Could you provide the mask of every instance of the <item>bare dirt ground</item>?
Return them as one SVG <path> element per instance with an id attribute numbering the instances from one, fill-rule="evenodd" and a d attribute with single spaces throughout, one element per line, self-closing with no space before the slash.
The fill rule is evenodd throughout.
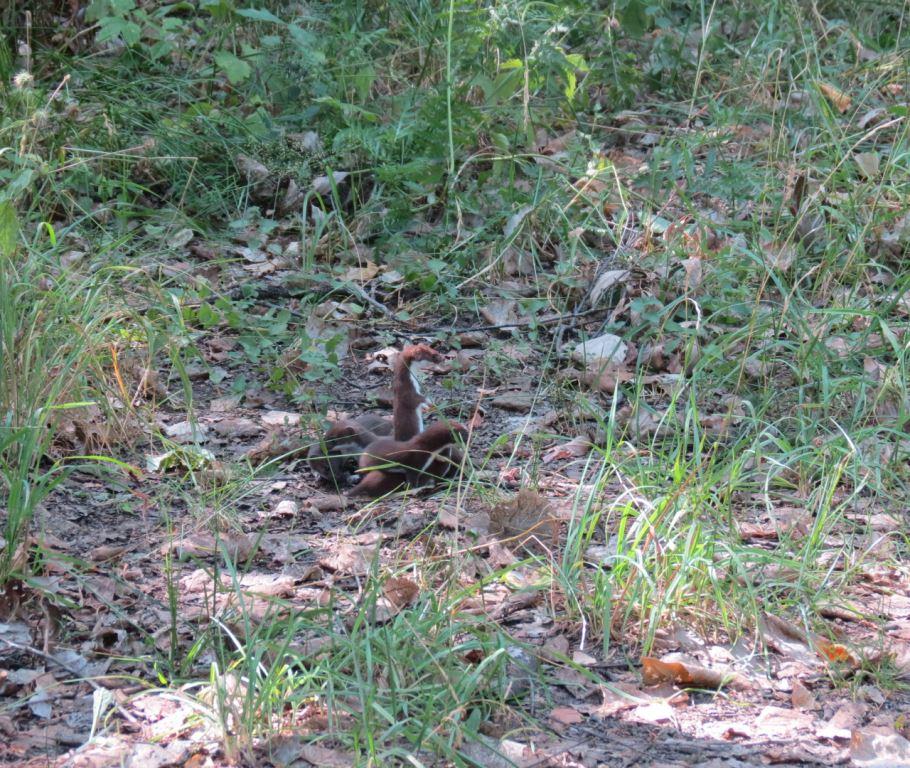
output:
<path id="1" fill-rule="evenodd" d="M 4 648 L 0 723 L 4 764 L 25 766 L 226 765 L 225 750 L 184 700 L 149 689 L 151 657 L 168 652 L 175 641 L 182 655 L 236 593 L 225 573 L 220 592 L 213 571 L 223 545 L 244 567 L 237 575 L 254 621 L 265 618 L 275 599 L 287 610 L 308 610 L 335 594 L 336 605 L 354 604 L 375 560 L 383 566 L 422 568 L 440 553 L 472 551 L 466 583 L 523 557 L 522 544 L 495 530 L 504 513 L 494 498 L 454 487 L 370 504 L 352 504 L 320 484 L 305 463 L 286 457 L 273 470 L 242 484 L 243 493 L 202 496 L 174 472 L 123 473 L 119 484 L 100 474 L 76 473 L 46 502 L 37 535 L 48 554 L 40 587 L 58 598 L 53 603 L 29 589 L 5 597 L 17 606 L 15 618 L 0 626 Z M 893 653 L 897 671 L 910 644 L 910 585 L 906 572 L 872 565 L 864 581 L 828 616 L 840 641 L 823 641 L 774 616 L 759 630 L 767 653 L 756 653 L 756 637 L 730 643 L 721 635 L 701 635 L 684 623 L 661 631 L 648 659 L 626 655 L 630 646 L 617 637 L 607 655 L 581 622 L 564 620 L 564 608 L 556 592 L 517 589 L 495 580 L 463 608 L 493 617 L 512 638 L 537 650 L 537 658 L 511 709 L 482 729 L 490 744 L 466 744 L 463 752 L 484 766 L 712 766 L 909 765 L 910 753 L 895 724 L 904 725 L 910 699 L 904 687 L 886 690 L 862 671 L 877 654 Z M 512 389 L 477 370 L 458 377 L 456 389 L 440 387 L 446 367 L 430 373 L 428 388 L 441 413 L 466 420 L 480 407 L 469 451 L 477 463 L 496 437 L 522 429 L 552 448 L 572 427 L 546 398 L 534 399 L 535 361 L 529 360 Z M 227 463 L 245 456 L 280 453 L 307 440 L 293 405 L 262 389 L 233 400 L 217 386 L 200 387 L 196 405 L 208 448 Z M 526 545 L 547 557 L 557 557 L 579 483 L 590 482 L 589 456 L 556 451 L 537 467 L 536 491 L 518 504 L 517 517 L 542 517 L 529 499 L 541 500 L 557 524 Z M 304 714 L 298 735 L 281 734 L 258 747 L 258 765 L 351 765 L 354 758 L 330 740 L 313 746 L 301 734 L 319 732 L 325 713 Z M 341 411 L 355 411 L 364 404 L 387 403 L 387 371 L 368 372 L 360 353 L 345 362 L 347 374 L 329 396 Z M 511 494 L 531 485 L 523 464 L 531 451 L 512 439 L 478 470 Z M 103 735 L 86 744 L 92 727 L 93 694 L 98 685 L 114 692 L 115 706 Z M 743 520 L 742 537 L 773 539 L 774 533 L 758 519 Z M 736 670 L 718 694 L 710 670 Z M 867 516 L 857 535 L 876 537 L 877 518 Z M 185 416 L 165 410 L 156 415 L 165 429 Z M 169 609 L 169 584 L 177 589 L 176 626 Z M 217 543 L 208 526 L 218 516 L 223 534 Z M 572 659 L 587 675 L 560 660 Z"/>

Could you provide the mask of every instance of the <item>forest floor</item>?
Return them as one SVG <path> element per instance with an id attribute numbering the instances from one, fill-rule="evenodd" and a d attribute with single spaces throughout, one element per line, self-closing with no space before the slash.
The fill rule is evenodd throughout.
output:
<path id="1" fill-rule="evenodd" d="M 213 55 L 221 70 L 179 87 L 128 56 L 79 63 L 65 103 L 46 100 L 59 136 L 36 113 L 62 72 L 48 56 L 42 93 L 9 89 L 3 137 L 20 131 L 0 169 L 19 197 L 0 197 L 0 405 L 10 414 L 40 415 L 0 441 L 0 471 L 6 496 L 0 624 L 0 762 L 18 766 L 553 766 L 910 766 L 910 567 L 907 563 L 910 484 L 910 232 L 905 44 L 855 23 L 801 17 L 798 3 L 779 3 L 803 25 L 705 19 L 676 62 L 695 82 L 691 97 L 592 84 L 628 60 L 606 55 L 599 21 L 572 46 L 554 18 L 526 21 L 572 65 L 546 77 L 497 59 L 497 78 L 463 77 L 462 125 L 445 90 L 418 78 L 417 93 L 438 97 L 427 128 L 420 107 L 395 101 L 412 79 L 391 22 L 369 30 L 376 57 L 367 88 L 312 89 L 314 132 L 292 133 L 276 123 L 253 142 L 223 115 L 252 119 L 257 50 Z M 391 411 L 389 354 L 409 343 L 428 343 L 445 356 L 422 372 L 430 416 L 470 425 L 463 466 L 453 481 L 367 502 L 319 480 L 305 456 L 330 419 Z M 674 26 L 651 10 L 657 32 L 627 48 L 655 65 Z M 312 172 L 299 184 L 270 165 L 275 146 L 297 151 Z M 814 63 L 770 74 L 760 55 L 789 45 Z M 246 46 L 273 44 L 241 25 L 272 22 L 269 11 L 248 9 L 230 22 Z M 116 143 L 98 163 L 78 153 L 101 135 Z M 354 23 L 341 8 L 323 11 L 336 36 Z M 491 21 L 465 9 L 458 20 L 479 36 Z M 446 49 L 433 36 L 423 66 Z M 411 32 L 445 29 L 446 14 Z M 342 43 L 311 36 L 307 51 Z M 303 26 L 280 29 L 299 42 Z"/>

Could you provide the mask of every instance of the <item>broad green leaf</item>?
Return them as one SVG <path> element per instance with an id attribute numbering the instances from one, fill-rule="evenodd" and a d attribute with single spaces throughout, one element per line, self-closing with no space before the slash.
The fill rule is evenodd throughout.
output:
<path id="1" fill-rule="evenodd" d="M 0 186 L 0 201 L 15 201 L 18 196 L 30 186 L 35 174 L 34 169 L 26 168 L 19 171 L 11 180 Z"/>
<path id="2" fill-rule="evenodd" d="M 129 46 L 136 45 L 139 41 L 141 37 L 141 27 L 137 24 L 131 21 L 126 21 L 123 25 L 120 34 L 125 44 Z"/>
<path id="3" fill-rule="evenodd" d="M 283 20 L 278 17 L 266 9 L 250 8 L 238 9 L 234 12 L 240 16 L 255 21 L 259 21 L 283 24 Z"/>
<path id="4" fill-rule="evenodd" d="M 214 54 L 214 59 L 219 68 L 223 70 L 227 76 L 230 83 L 235 85 L 244 81 L 251 75 L 251 68 L 248 63 L 229 51 L 225 50 L 220 50 Z"/>
<path id="5" fill-rule="evenodd" d="M 650 22 L 649 15 L 642 0 L 627 0 L 625 6 L 618 14 L 621 27 L 625 33 L 632 37 L 642 37 L 647 30 Z"/>

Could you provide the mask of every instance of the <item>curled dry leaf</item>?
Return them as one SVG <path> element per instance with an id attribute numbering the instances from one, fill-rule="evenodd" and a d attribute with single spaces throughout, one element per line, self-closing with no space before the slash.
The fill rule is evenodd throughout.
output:
<path id="1" fill-rule="evenodd" d="M 527 546 L 548 540 L 552 546 L 558 536 L 558 523 L 554 515 L 551 502 L 532 489 L 522 488 L 513 498 L 496 505 L 490 511 L 490 533 L 508 543 L 514 543 L 520 546 Z"/>
<path id="2" fill-rule="evenodd" d="M 570 440 L 551 449 L 543 455 L 541 460 L 544 465 L 552 463 L 558 460 L 571 459 L 584 457 L 589 452 L 593 445 L 589 434 L 583 434 L 575 437 Z"/>
<path id="3" fill-rule="evenodd" d="M 590 297 L 590 302 L 592 306 L 597 306 L 600 300 L 605 294 L 616 286 L 621 284 L 628 280 L 630 274 L 630 270 L 620 269 L 618 270 L 608 270 L 600 274 L 591 290 Z"/>
<path id="4" fill-rule="evenodd" d="M 718 689 L 722 687 L 728 687 L 739 690 L 752 688 L 751 683 L 740 674 L 726 670 L 709 669 L 671 653 L 663 661 L 652 657 L 641 657 L 643 682 L 647 685 L 655 685 L 665 682 L 671 682 L 677 685 L 708 689 Z"/>
<path id="5" fill-rule="evenodd" d="M 851 97 L 843 91 L 831 84 L 824 82 L 820 82 L 818 86 L 820 90 L 840 113 L 845 113 L 851 107 L 852 101 Z"/>
<path id="6" fill-rule="evenodd" d="M 399 610 L 412 603 L 416 598 L 419 593 L 419 587 L 414 581 L 405 577 L 389 577 L 383 585 L 383 593 L 386 598 L 395 608 Z"/>
<path id="7" fill-rule="evenodd" d="M 580 723 L 584 721 L 583 715 L 577 710 L 571 707 L 557 707 L 550 712 L 550 720 L 552 724 L 563 727 Z"/>
<path id="8" fill-rule="evenodd" d="M 518 321 L 517 304 L 514 300 L 504 299 L 495 299 L 479 310 L 482 318 L 491 325 L 502 326 L 513 324 Z"/>
<path id="9" fill-rule="evenodd" d="M 349 268 L 345 274 L 344 279 L 350 282 L 366 283 L 375 278 L 381 271 L 379 266 L 370 260 L 367 260 L 366 264 L 363 266 Z"/>

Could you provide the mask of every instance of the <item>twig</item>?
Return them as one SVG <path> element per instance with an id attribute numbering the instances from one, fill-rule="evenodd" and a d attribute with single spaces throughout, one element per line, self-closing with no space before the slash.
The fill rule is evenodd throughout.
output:
<path id="1" fill-rule="evenodd" d="M 489 325 L 474 326 L 449 330 L 450 333 L 458 334 L 479 331 L 484 331 L 523 327 L 531 325 L 547 325 L 561 322 L 565 320 L 579 317 L 607 310 L 603 308 L 591 308 L 581 312 L 574 312 L 566 314 L 536 319 L 531 318 L 513 323 L 508 323 Z"/>
<path id="2" fill-rule="evenodd" d="M 90 678 L 86 677 L 79 671 L 51 655 L 39 649 L 14 642 L 6 638 L 0 637 L 0 640 L 10 647 L 30 654 L 39 657 L 60 667 L 71 675 L 77 680 L 86 682 L 96 690 L 103 690 L 110 693 L 110 690 Z M 127 721 L 140 728 L 139 722 L 123 706 L 118 703 L 112 694 L 111 700 L 115 708 Z"/>

